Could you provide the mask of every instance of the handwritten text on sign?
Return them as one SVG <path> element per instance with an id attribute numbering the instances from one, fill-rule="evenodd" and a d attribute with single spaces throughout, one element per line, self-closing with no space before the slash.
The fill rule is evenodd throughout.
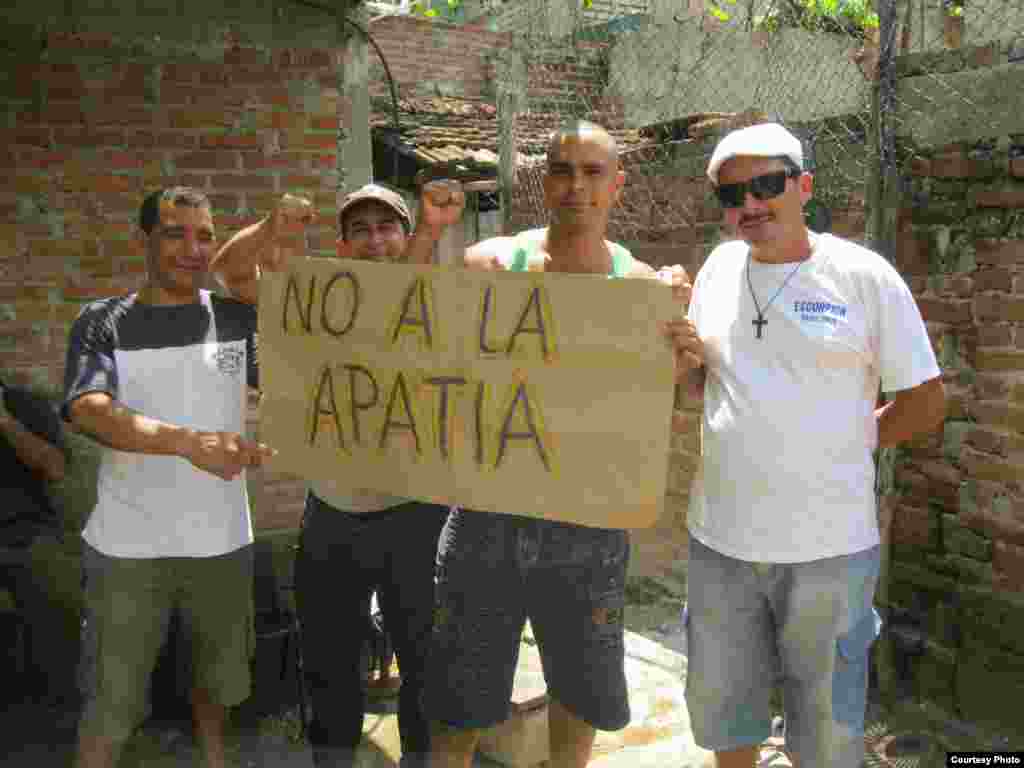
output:
<path id="1" fill-rule="evenodd" d="M 345 492 L 374 491 L 482 509 L 609 527 L 639 527 L 655 522 L 665 488 L 672 393 L 672 357 L 657 328 L 676 311 L 668 287 L 644 280 L 611 280 L 590 276 L 474 273 L 466 270 L 314 259 L 288 273 L 264 276 L 260 297 L 261 437 L 280 451 L 272 466 L 317 481 L 329 481 Z"/>

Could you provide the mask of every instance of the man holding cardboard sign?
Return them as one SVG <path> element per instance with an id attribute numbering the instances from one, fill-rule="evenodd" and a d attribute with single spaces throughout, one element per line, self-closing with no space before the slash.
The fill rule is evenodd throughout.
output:
<path id="1" fill-rule="evenodd" d="M 261 428 L 279 448 L 277 468 L 322 481 L 464 507 L 451 513 L 441 557 L 438 643 L 425 704 L 432 718 L 449 726 L 438 730 L 431 754 L 438 765 L 468 765 L 480 729 L 507 716 L 520 633 L 527 615 L 534 621 L 552 693 L 552 765 L 585 765 L 596 727 L 620 728 L 628 721 L 623 661 L 622 593 L 628 549 L 627 528 L 652 524 L 660 512 L 666 478 L 673 377 L 672 356 L 656 328 L 679 312 L 671 290 L 650 280 L 608 282 L 605 277 L 659 277 L 603 236 L 622 181 L 613 140 L 599 127 L 581 123 L 553 137 L 547 191 L 555 221 L 550 229 L 489 241 L 467 252 L 469 270 L 429 267 L 429 248 L 408 247 L 422 266 L 325 260 L 297 263 L 260 281 L 262 378 Z M 461 215 L 463 195 L 456 185 L 439 183 L 425 188 L 417 230 L 432 234 Z M 689 293 L 684 270 L 663 272 L 662 279 Z"/>
<path id="2" fill-rule="evenodd" d="M 427 712 L 436 725 L 432 743 L 433 768 L 469 768 L 481 730 L 507 718 L 522 628 L 528 617 L 538 643 L 549 693 L 550 766 L 561 768 L 582 768 L 589 760 L 596 729 L 619 730 L 627 725 L 630 719 L 624 665 L 624 592 L 630 541 L 626 530 L 453 507 L 441 536 L 438 554 L 438 601 L 426 699 Z M 466 251 L 465 267 L 486 271 L 551 272 L 666 279 L 688 300 L 689 281 L 680 266 L 660 274 L 605 237 L 609 215 L 624 182 L 614 139 L 601 127 L 581 121 L 552 135 L 543 188 L 552 226 L 484 241 Z M 423 219 L 443 216 L 452 206 L 441 193 L 424 199 Z M 612 457 L 590 457 L 592 471 Z M 598 403 L 587 403 L 595 415 L 605 416 Z M 543 340 L 544 326 L 539 312 L 537 324 Z"/>
<path id="3" fill-rule="evenodd" d="M 351 493 L 351 485 L 323 479 L 310 483 L 295 568 L 297 605 L 303 629 L 304 669 L 310 681 L 314 718 L 309 731 L 316 766 L 351 767 L 361 737 L 365 705 L 362 657 L 371 594 L 375 591 L 400 664 L 399 721 L 403 766 L 423 766 L 429 749 L 429 729 L 420 704 L 432 621 L 434 556 L 446 509 L 381 492 Z M 420 261 L 428 257 L 446 225 L 457 220 L 461 210 L 418 225 L 414 234 L 408 207 L 399 192 L 370 183 L 346 196 L 339 207 L 337 251 L 338 257 L 397 264 L 411 255 Z M 233 293 L 253 303 L 257 302 L 260 273 L 280 270 L 287 265 L 280 245 L 314 220 L 312 206 L 305 199 L 285 195 L 271 216 L 233 236 L 218 255 L 214 267 Z"/>

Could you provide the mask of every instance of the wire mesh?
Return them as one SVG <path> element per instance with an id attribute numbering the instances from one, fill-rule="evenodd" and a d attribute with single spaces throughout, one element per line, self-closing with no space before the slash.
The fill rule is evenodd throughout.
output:
<path id="1" fill-rule="evenodd" d="M 587 119 L 609 128 L 618 140 L 627 183 L 610 225 L 610 235 L 629 243 L 674 243 L 706 250 L 720 237 L 717 205 L 703 174 L 714 145 L 729 128 L 774 119 L 788 126 L 804 143 L 806 164 L 816 174 L 816 192 L 808 209 L 812 226 L 854 237 L 864 236 L 865 185 L 878 166 L 872 138 L 872 107 L 879 55 L 877 18 L 868 7 L 830 13 L 805 7 L 816 0 L 721 0 L 597 2 L 585 9 L 569 3 L 523 0 L 497 4 L 489 20 L 493 27 L 512 32 L 512 48 L 525 60 L 526 84 L 514 127 L 519 155 L 513 221 L 516 226 L 543 226 L 547 219 L 541 190 L 545 133 L 569 119 Z"/>
<path id="2" fill-rule="evenodd" d="M 890 107 L 882 117 L 893 133 L 894 164 L 901 179 L 910 179 L 918 167 L 936 154 L 952 150 L 963 151 L 973 163 L 972 177 L 995 171 L 1001 162 L 1024 153 L 1024 0 L 922 0 L 897 5 L 895 22 L 894 83 Z M 918 189 L 903 189 L 909 196 L 928 194 L 927 185 Z"/>

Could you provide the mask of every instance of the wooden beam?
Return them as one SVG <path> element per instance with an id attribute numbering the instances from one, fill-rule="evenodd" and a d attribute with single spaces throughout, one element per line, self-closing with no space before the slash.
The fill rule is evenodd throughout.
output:
<path id="1" fill-rule="evenodd" d="M 499 189 L 499 183 L 497 179 L 488 179 L 490 180 L 485 180 L 470 182 L 463 185 L 465 192 L 497 192 Z"/>

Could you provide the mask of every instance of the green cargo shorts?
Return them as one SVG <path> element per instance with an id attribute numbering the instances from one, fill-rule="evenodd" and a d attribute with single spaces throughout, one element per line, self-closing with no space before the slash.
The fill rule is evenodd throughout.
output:
<path id="1" fill-rule="evenodd" d="M 122 558 L 106 556 L 85 544 L 83 555 L 84 613 L 80 683 L 84 698 L 81 733 L 118 741 L 127 738 L 149 713 L 149 681 L 173 615 L 177 614 L 190 650 L 193 687 L 209 691 L 213 700 L 230 707 L 245 701 L 250 692 L 250 661 L 254 652 L 252 548 L 248 546 L 220 556 L 189 558 Z"/>

